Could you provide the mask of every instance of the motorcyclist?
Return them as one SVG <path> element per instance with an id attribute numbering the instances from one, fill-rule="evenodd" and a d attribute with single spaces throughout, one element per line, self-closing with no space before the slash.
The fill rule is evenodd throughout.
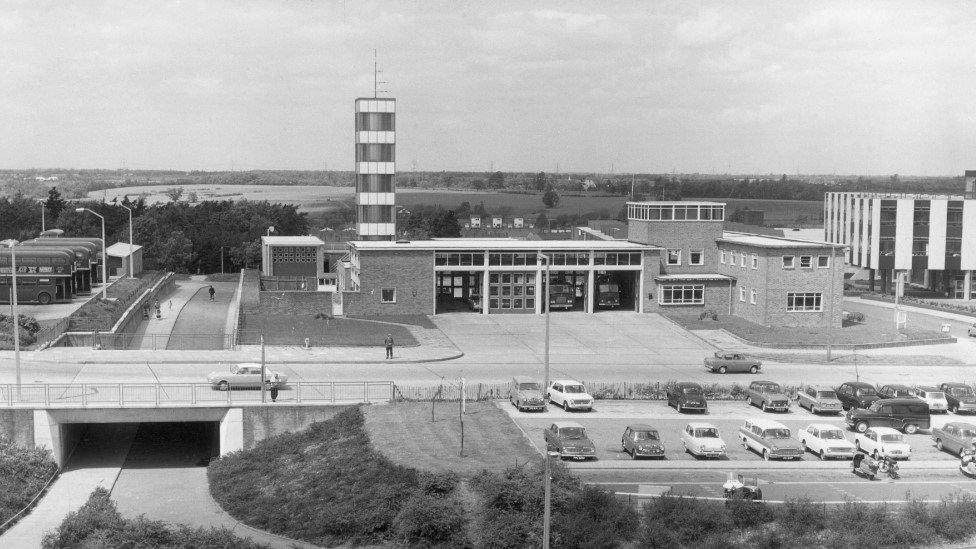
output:
<path id="1" fill-rule="evenodd" d="M 960 452 L 960 468 L 963 469 L 972 468 L 972 466 L 976 465 L 976 441 L 967 449 L 965 449 Z"/>
<path id="2" fill-rule="evenodd" d="M 861 469 L 860 468 L 865 456 L 864 454 L 858 452 L 854 456 L 852 460 L 852 468 L 855 470 Z"/>
<path id="3" fill-rule="evenodd" d="M 882 471 L 892 477 L 896 477 L 898 468 L 897 463 L 891 456 L 883 456 L 882 459 L 883 466 Z"/>

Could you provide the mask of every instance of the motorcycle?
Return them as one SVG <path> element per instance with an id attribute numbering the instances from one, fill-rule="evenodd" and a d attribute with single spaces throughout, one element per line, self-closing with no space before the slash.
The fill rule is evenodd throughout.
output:
<path id="1" fill-rule="evenodd" d="M 959 469 L 963 475 L 972 478 L 976 478 L 976 451 L 972 450 L 969 450 L 961 452 Z"/>
<path id="2" fill-rule="evenodd" d="M 758 478 L 743 479 L 743 475 L 729 472 L 727 481 L 723 485 L 723 489 L 724 497 L 728 500 L 734 499 L 756 501 L 762 499 L 762 492 L 758 485 Z"/>
<path id="3" fill-rule="evenodd" d="M 898 471 L 899 467 L 897 463 L 893 458 L 886 456 L 881 461 L 879 467 L 879 472 L 882 474 L 886 474 L 892 479 L 898 479 L 899 475 Z"/>
<path id="4" fill-rule="evenodd" d="M 873 481 L 876 477 L 880 467 L 879 463 L 875 460 L 868 456 L 860 453 L 856 453 L 852 461 L 852 471 L 854 474 Z"/>

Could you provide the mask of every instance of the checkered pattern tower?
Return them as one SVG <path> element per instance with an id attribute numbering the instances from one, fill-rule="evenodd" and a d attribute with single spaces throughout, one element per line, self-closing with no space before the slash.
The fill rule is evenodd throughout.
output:
<path id="1" fill-rule="evenodd" d="M 358 98 L 355 103 L 357 221 L 360 240 L 394 240 L 396 215 L 395 202 L 395 114 L 396 100 L 392 98 L 374 98 Z"/>

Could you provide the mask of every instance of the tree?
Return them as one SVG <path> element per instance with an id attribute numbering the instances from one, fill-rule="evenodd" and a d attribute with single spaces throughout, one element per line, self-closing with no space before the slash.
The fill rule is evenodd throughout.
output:
<path id="1" fill-rule="evenodd" d="M 681 183 L 672 179 L 666 179 L 660 187 L 660 196 L 659 200 L 666 201 L 681 201 Z"/>
<path id="2" fill-rule="evenodd" d="M 48 199 L 44 202 L 44 207 L 50 215 L 50 219 L 54 220 L 58 218 L 63 210 L 67 207 L 67 202 L 62 198 L 61 194 L 56 187 L 51 187 L 48 192 Z"/>
<path id="3" fill-rule="evenodd" d="M 504 188 L 505 175 L 500 171 L 496 171 L 489 176 L 488 187 L 492 189 L 500 189 Z"/>
<path id="4" fill-rule="evenodd" d="M 543 211 L 537 216 L 535 223 L 535 229 L 548 229 L 550 222 L 548 217 L 545 211 Z"/>
<path id="5" fill-rule="evenodd" d="M 188 271 L 194 257 L 193 248 L 193 243 L 190 239 L 186 237 L 182 231 L 176 230 L 170 234 L 163 242 L 159 249 L 160 253 L 159 261 L 164 268 L 173 272 L 184 273 Z"/>
<path id="6" fill-rule="evenodd" d="M 482 179 L 474 179 L 471 184 L 472 188 L 476 190 L 480 190 L 485 189 L 486 185 L 485 181 Z"/>
<path id="7" fill-rule="evenodd" d="M 550 183 L 546 188 L 545 192 L 542 197 L 542 201 L 544 205 L 548 208 L 555 208 L 559 204 L 560 198 L 558 194 Z"/>
<path id="8" fill-rule="evenodd" d="M 170 198 L 172 202 L 178 202 L 182 196 L 184 191 L 183 187 L 174 187 L 166 190 L 164 194 Z"/>
<path id="9" fill-rule="evenodd" d="M 546 188 L 547 178 L 545 172 L 539 172 L 533 179 L 533 186 L 534 190 L 542 192 Z"/>

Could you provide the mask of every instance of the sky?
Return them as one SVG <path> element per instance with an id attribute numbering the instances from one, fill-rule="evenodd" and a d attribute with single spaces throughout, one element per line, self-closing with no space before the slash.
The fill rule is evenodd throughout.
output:
<path id="1" fill-rule="evenodd" d="M 249 1 L 48 2 L 0 0 L 0 168 L 107 168 L 154 169 L 353 169 L 353 99 L 373 94 L 373 50 L 377 49 L 384 95 L 397 97 L 397 169 L 594 172 L 773 173 L 956 175 L 976 167 L 976 49 L 971 34 L 976 25 L 976 10 L 964 2 L 779 2 L 657 2 Z"/>

